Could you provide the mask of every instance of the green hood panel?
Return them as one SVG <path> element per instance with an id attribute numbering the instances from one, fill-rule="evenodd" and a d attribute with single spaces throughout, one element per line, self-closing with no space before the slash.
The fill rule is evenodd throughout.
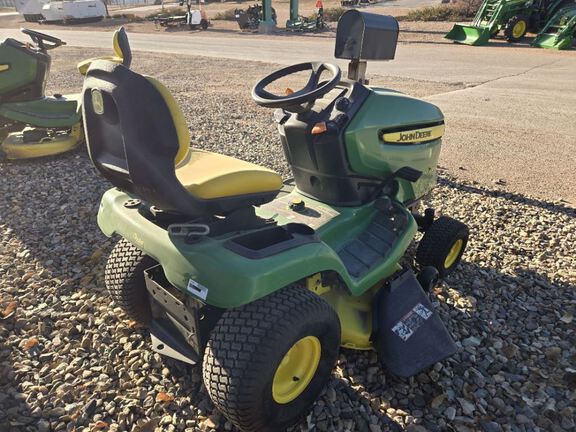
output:
<path id="1" fill-rule="evenodd" d="M 30 101 L 7 103 L 0 105 L 0 116 L 16 121 L 38 127 L 49 128 L 68 128 L 81 121 L 80 94 L 74 94 L 72 95 L 66 95 L 59 98 L 51 97 L 47 97 Z"/>
<path id="2" fill-rule="evenodd" d="M 103 195 L 98 215 L 98 225 L 107 236 L 118 234 L 137 246 L 160 263 L 169 282 L 179 289 L 186 292 L 190 279 L 207 288 L 206 303 L 223 308 L 237 307 L 269 294 L 285 286 L 319 272 L 332 270 L 338 273 L 352 295 L 360 295 L 380 281 L 398 270 L 398 262 L 410 244 L 417 228 L 414 219 L 407 213 L 408 225 L 387 257 L 373 268 L 362 278 L 357 280 L 351 277 L 337 253 L 338 248 L 368 225 L 377 211 L 371 204 L 358 208 L 335 208 L 337 215 L 316 229 L 321 241 L 302 245 L 265 258 L 251 259 L 237 254 L 223 246 L 232 235 L 212 238 L 208 237 L 189 245 L 180 237 L 170 237 L 167 231 L 148 220 L 135 209 L 125 207 L 124 203 L 133 197 L 117 189 L 111 189 Z M 313 204 L 309 198 L 301 197 L 296 190 L 292 195 L 300 197 Z M 280 215 L 275 218 L 281 225 L 285 219 Z M 271 213 L 271 209 L 258 209 L 260 213 Z"/>
<path id="3" fill-rule="evenodd" d="M 441 148 L 441 138 L 422 143 L 392 144 L 383 141 L 382 133 L 388 131 L 410 131 L 426 125 L 443 124 L 444 118 L 440 109 L 432 104 L 392 90 L 375 88 L 354 118 L 345 133 L 345 142 L 348 159 L 351 169 L 358 174 L 380 178 L 407 165 L 423 172 L 422 178 L 414 183 L 400 181 L 400 189 L 397 199 L 403 203 L 422 197 L 434 187 L 437 179 L 436 168 Z"/>

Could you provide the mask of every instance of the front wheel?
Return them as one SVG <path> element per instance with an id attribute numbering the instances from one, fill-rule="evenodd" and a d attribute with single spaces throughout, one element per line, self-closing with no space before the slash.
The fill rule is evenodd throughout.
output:
<path id="1" fill-rule="evenodd" d="M 460 221 L 444 216 L 433 222 L 431 226 L 427 228 L 418 246 L 415 259 L 421 268 L 429 266 L 435 267 L 438 272 L 439 277 L 444 277 L 453 272 L 459 263 L 464 252 L 468 241 L 469 233 L 468 227 Z"/>
<path id="2" fill-rule="evenodd" d="M 528 21 L 527 17 L 521 15 L 512 17 L 508 22 L 506 26 L 505 32 L 506 39 L 510 42 L 517 42 L 521 40 L 525 35 L 527 31 L 528 27 Z"/>
<path id="3" fill-rule="evenodd" d="M 296 423 L 303 418 L 326 384 L 337 359 L 340 336 L 340 325 L 338 317 L 329 304 L 313 293 L 297 286 L 289 286 L 254 302 L 225 312 L 212 333 L 205 352 L 203 366 L 204 383 L 213 402 L 233 424 L 243 431 L 280 431 Z"/>

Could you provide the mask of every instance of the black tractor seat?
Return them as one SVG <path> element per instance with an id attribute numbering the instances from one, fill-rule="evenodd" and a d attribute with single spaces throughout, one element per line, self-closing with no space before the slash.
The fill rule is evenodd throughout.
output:
<path id="1" fill-rule="evenodd" d="M 121 64 L 103 60 L 95 60 L 87 71 L 82 97 L 86 137 L 90 158 L 100 172 L 117 187 L 164 211 L 195 217 L 211 215 L 225 215 L 238 209 L 267 203 L 275 198 L 282 186 L 282 179 L 276 172 L 260 166 L 220 154 L 190 148 L 190 136 L 183 114 L 168 89 L 155 79 L 137 74 Z"/>

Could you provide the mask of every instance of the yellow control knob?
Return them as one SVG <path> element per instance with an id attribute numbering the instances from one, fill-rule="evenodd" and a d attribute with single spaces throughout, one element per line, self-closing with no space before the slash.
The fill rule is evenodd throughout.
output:
<path id="1" fill-rule="evenodd" d="M 303 211 L 305 208 L 305 204 L 303 200 L 298 198 L 294 198 L 289 205 L 289 208 L 293 210 L 294 211 Z"/>

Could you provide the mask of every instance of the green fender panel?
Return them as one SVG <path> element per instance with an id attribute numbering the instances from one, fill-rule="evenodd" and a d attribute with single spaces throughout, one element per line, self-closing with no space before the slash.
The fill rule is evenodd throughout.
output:
<path id="1" fill-rule="evenodd" d="M 398 262 L 408 247 L 417 229 L 414 219 L 410 216 L 408 225 L 387 258 L 370 270 L 363 278 L 355 279 L 350 276 L 336 252 L 338 247 L 368 225 L 376 211 L 371 204 L 360 208 L 338 209 L 341 213 L 316 231 L 322 241 L 303 245 L 265 258 L 251 259 L 239 255 L 224 247 L 224 243 L 230 236 L 203 239 L 196 243 L 188 244 L 180 237 L 171 237 L 166 230 L 156 225 L 140 215 L 137 209 L 124 207 L 124 203 L 133 197 L 117 189 L 110 189 L 103 196 L 98 214 L 98 224 L 106 236 L 118 234 L 140 248 L 162 265 L 167 280 L 177 288 L 190 294 L 196 294 L 187 290 L 190 279 L 208 289 L 206 298 L 202 300 L 211 305 L 223 308 L 237 307 L 269 294 L 289 284 L 319 272 L 332 270 L 339 274 L 353 296 L 360 295 L 399 269 Z M 278 223 L 285 223 L 279 216 Z M 359 217 L 364 221 L 359 223 Z M 359 211 L 363 213 L 354 215 Z"/>
<path id="2" fill-rule="evenodd" d="M 0 106 L 0 116 L 16 121 L 34 126 L 45 128 L 68 128 L 79 122 L 81 118 L 80 103 L 79 105 L 80 94 L 62 96 L 61 98 L 47 97 L 31 101 L 7 103 Z"/>

